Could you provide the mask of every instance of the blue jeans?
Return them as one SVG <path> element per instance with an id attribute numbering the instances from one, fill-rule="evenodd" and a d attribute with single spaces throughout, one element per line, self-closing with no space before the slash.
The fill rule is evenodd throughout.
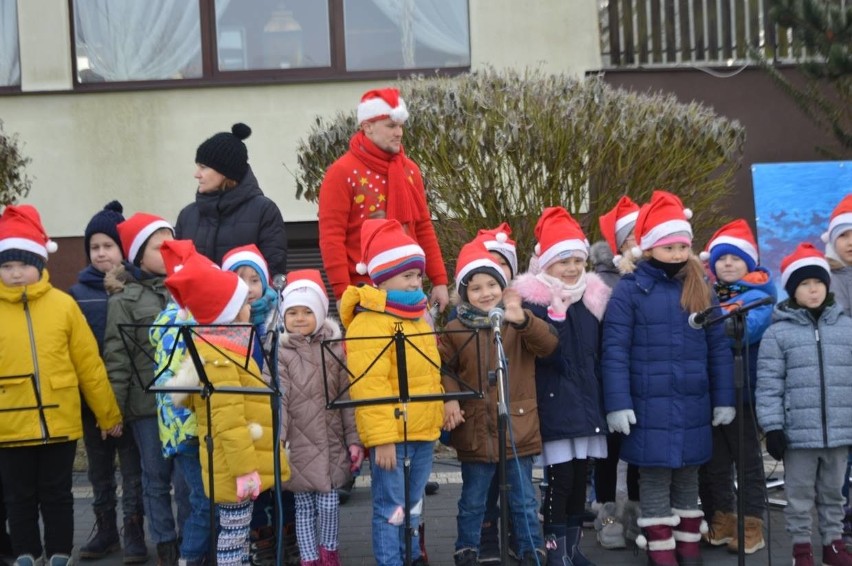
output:
<path id="1" fill-rule="evenodd" d="M 389 520 L 397 510 L 404 509 L 405 496 L 404 487 L 404 444 L 399 442 L 396 446 L 397 467 L 391 471 L 384 470 L 375 465 L 375 449 L 371 447 L 371 487 L 373 507 L 372 530 L 372 542 L 377 566 L 400 566 L 404 563 L 405 545 L 404 522 L 391 524 Z M 431 472 L 434 446 L 433 441 L 408 442 L 407 450 L 410 461 L 410 482 L 409 487 L 411 511 L 410 526 L 413 533 L 412 542 L 412 562 L 421 556 L 419 541 L 417 535 L 426 483 Z"/>
<path id="2" fill-rule="evenodd" d="M 176 454 L 174 458 L 175 467 L 183 477 L 187 487 L 191 510 L 183 525 L 180 549 L 180 557 L 189 560 L 198 560 L 209 554 L 211 535 L 216 525 L 210 525 L 210 502 L 205 493 L 199 456 L 199 442 L 197 438 L 184 442 L 183 449 Z"/>
<path id="3" fill-rule="evenodd" d="M 518 550 L 521 557 L 538 549 L 545 548 L 537 514 L 538 506 L 532 481 L 532 456 L 507 460 L 507 481 L 511 488 L 508 493 L 509 497 L 509 508 L 518 544 Z M 456 550 L 468 548 L 479 549 L 481 525 L 485 512 L 487 495 L 493 478 L 497 475 L 497 463 L 462 462 L 461 466 L 463 483 L 461 496 L 458 505 Z"/>
<path id="4" fill-rule="evenodd" d="M 175 468 L 173 460 L 163 457 L 159 436 L 157 416 L 150 416 L 128 422 L 140 453 L 142 470 L 143 501 L 148 522 L 149 535 L 155 544 L 174 541 L 178 538 L 178 531 L 190 513 L 189 491 L 180 471 Z M 178 520 L 176 524 L 172 508 L 171 486 L 174 481 L 175 497 L 178 509 Z"/>

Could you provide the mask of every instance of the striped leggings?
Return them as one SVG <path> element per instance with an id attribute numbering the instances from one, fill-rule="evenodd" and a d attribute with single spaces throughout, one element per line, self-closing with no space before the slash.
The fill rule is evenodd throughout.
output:
<path id="1" fill-rule="evenodd" d="M 296 533 L 302 561 L 320 560 L 319 551 L 317 540 L 317 533 L 319 533 L 319 545 L 328 550 L 336 550 L 338 546 L 339 514 L 339 499 L 336 490 L 326 493 L 312 492 L 295 493 L 296 519 Z"/>
<path id="2" fill-rule="evenodd" d="M 234 566 L 244 564 L 249 564 L 249 530 L 254 502 L 250 500 L 238 503 L 218 504 L 220 529 L 217 541 L 217 554 L 216 558 L 218 566 Z"/>

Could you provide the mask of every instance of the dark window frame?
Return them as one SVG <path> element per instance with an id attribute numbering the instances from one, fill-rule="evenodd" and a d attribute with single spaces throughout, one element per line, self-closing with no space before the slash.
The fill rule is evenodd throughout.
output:
<path id="1" fill-rule="evenodd" d="M 77 64 L 74 0 L 68 0 L 72 68 L 72 90 L 78 92 L 91 92 L 177 89 L 299 83 L 359 81 L 384 79 L 395 80 L 418 75 L 433 76 L 456 76 L 470 71 L 471 66 L 455 67 L 346 71 L 344 0 L 328 0 L 329 35 L 331 66 L 319 68 L 261 69 L 234 71 L 221 71 L 216 68 L 218 59 L 214 0 L 198 0 L 199 7 L 202 63 L 202 77 L 198 78 L 86 83 L 79 82 Z M 470 28 L 470 10 L 468 1 L 468 25 Z M 468 28 L 468 44 L 470 47 L 470 32 Z"/>

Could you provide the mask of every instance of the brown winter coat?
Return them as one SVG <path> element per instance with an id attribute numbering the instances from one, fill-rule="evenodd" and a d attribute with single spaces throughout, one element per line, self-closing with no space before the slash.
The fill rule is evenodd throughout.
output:
<path id="1" fill-rule="evenodd" d="M 348 390 L 337 397 L 349 384 L 341 342 L 328 344 L 323 367 L 321 340 L 340 339 L 341 334 L 336 321 L 326 319 L 325 323 L 314 336 L 306 337 L 295 334 L 282 333 L 279 343 L 278 354 L 279 379 L 283 393 L 282 440 L 288 443 L 291 478 L 283 487 L 292 492 L 328 492 L 345 484 L 351 478 L 348 446 L 360 443 L 355 424 L 354 409 L 326 409 L 325 379 L 328 385 L 329 400 L 349 400 Z"/>
<path id="2" fill-rule="evenodd" d="M 472 398 L 460 401 L 465 421 L 452 432 L 452 446 L 456 448 L 459 461 L 494 463 L 498 461 L 497 422 L 497 407 L 498 391 L 496 383 L 490 384 L 486 376 L 496 368 L 496 349 L 491 329 L 485 328 L 477 332 L 480 361 L 477 365 L 475 340 L 465 345 L 470 335 L 466 333 L 445 333 L 439 347 L 443 364 L 466 384 L 474 389 L 479 390 L 479 378 L 476 374 L 478 367 L 482 372 L 483 399 Z M 527 321 L 520 329 L 511 324 L 503 324 L 502 331 L 505 351 L 509 362 L 509 410 L 517 457 L 539 454 L 542 446 L 537 408 L 535 378 L 535 358 L 552 354 L 558 344 L 557 334 L 549 324 L 525 309 Z M 445 374 L 442 380 L 446 393 L 465 390 L 451 377 Z M 468 329 L 457 319 L 447 324 L 447 331 Z M 513 454 L 507 434 L 507 449 Z"/>

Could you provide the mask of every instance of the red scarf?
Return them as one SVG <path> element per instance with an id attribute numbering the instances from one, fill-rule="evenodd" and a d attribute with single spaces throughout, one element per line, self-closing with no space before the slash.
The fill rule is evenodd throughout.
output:
<path id="1" fill-rule="evenodd" d="M 360 130 L 350 139 L 350 151 L 372 171 L 387 176 L 388 180 L 388 193 L 387 218 L 397 220 L 403 225 L 429 217 L 428 211 L 425 200 L 425 195 L 421 196 L 413 180 L 409 178 L 405 168 L 406 157 L 402 146 L 398 153 L 389 153 L 379 148 Z"/>

